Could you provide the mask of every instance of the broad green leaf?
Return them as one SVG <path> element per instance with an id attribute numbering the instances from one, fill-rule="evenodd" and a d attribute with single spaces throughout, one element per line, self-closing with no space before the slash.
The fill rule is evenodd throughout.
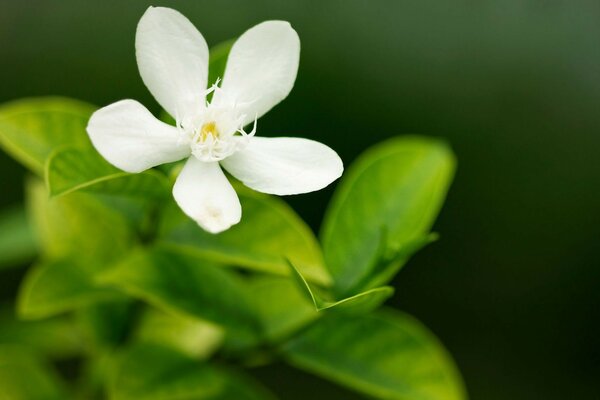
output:
<path id="1" fill-rule="evenodd" d="M 257 314 L 267 341 L 276 342 L 285 338 L 319 318 L 319 315 L 311 302 L 307 300 L 293 280 L 285 277 L 262 275 L 256 277 L 248 283 L 257 310 Z"/>
<path id="2" fill-rule="evenodd" d="M 86 146 L 92 146 L 85 130 L 89 119 L 95 107 L 86 103 L 65 98 L 53 97 L 47 98 L 33 98 L 14 101 L 0 106 L 0 144 L 6 152 L 38 175 L 42 175 L 46 160 L 50 153 L 60 145 L 67 144 Z"/>
<path id="3" fill-rule="evenodd" d="M 84 193 L 74 193 L 56 198 L 50 199 L 42 182 L 38 180 L 30 180 L 27 189 L 27 198 L 29 211 L 45 257 L 52 259 L 61 258 L 65 256 L 75 256 L 85 260 L 89 270 L 94 266 L 100 268 L 107 263 L 111 262 L 128 252 L 131 247 L 135 244 L 136 240 L 131 224 L 124 215 L 105 203 L 100 198 Z"/>
<path id="4" fill-rule="evenodd" d="M 248 341 L 253 341 L 258 332 L 252 305 L 244 286 L 230 270 L 202 259 L 168 249 L 158 247 L 156 248 L 141 249 L 99 276 L 98 281 L 115 287 L 134 297 L 142 299 L 153 305 L 166 311 L 213 322 L 227 328 L 227 339 L 233 341 L 232 346 L 236 346 L 238 341 L 242 347 Z"/>
<path id="5" fill-rule="evenodd" d="M 0 215 L 0 270 L 13 267 L 20 266 L 34 259 L 38 252 L 38 243 L 23 208 L 21 207 L 13 207 L 2 211 Z"/>
<path id="6" fill-rule="evenodd" d="M 86 268 L 88 267 L 72 257 L 53 261 L 47 261 L 33 267 L 29 270 L 20 288 L 18 298 L 18 313 L 21 318 L 28 319 L 34 319 L 43 318 L 84 307 L 97 302 L 113 300 L 118 295 L 115 291 L 98 286 L 93 280 L 93 274 Z"/>
<path id="7" fill-rule="evenodd" d="M 21 321 L 17 320 L 12 309 L 0 309 L 0 345 L 12 344 L 15 345 L 21 345 L 52 358 L 62 359 L 75 356 L 81 353 L 83 348 L 81 333 L 74 322 L 71 317 L 63 317 L 51 318 L 38 321 Z"/>
<path id="8" fill-rule="evenodd" d="M 325 299 L 318 291 L 314 290 L 304 277 L 298 270 L 293 263 L 289 263 L 292 270 L 293 276 L 301 289 L 312 303 L 317 311 L 332 310 L 337 310 L 355 312 L 365 312 L 370 311 L 378 307 L 388 298 L 394 294 L 394 288 L 389 286 L 380 287 L 368 290 L 352 296 L 335 301 Z M 325 295 L 329 294 L 325 291 Z"/>
<path id="9" fill-rule="evenodd" d="M 109 390 L 110 398 L 114 400 L 230 400 L 258 400 L 273 399 L 273 397 L 255 383 L 237 374 L 232 373 L 224 369 L 209 365 L 166 347 L 145 344 L 135 346 L 122 354 L 112 377 Z"/>
<path id="10" fill-rule="evenodd" d="M 382 279 L 377 279 L 376 275 L 382 272 L 388 277 L 397 271 L 411 254 L 405 250 L 416 241 L 424 241 L 441 207 L 454 173 L 455 161 L 453 154 L 446 144 L 438 140 L 414 136 L 407 136 L 388 140 L 368 150 L 349 168 L 341 182 L 327 211 L 321 235 L 325 260 L 335 282 L 335 289 L 338 294 L 355 293 L 366 288 L 365 283 L 372 279 L 381 283 Z M 382 257 L 393 260 L 393 267 L 382 266 L 378 263 Z"/>
<path id="11" fill-rule="evenodd" d="M 180 352 L 196 359 L 206 359 L 221 345 L 224 333 L 222 329 L 215 325 L 198 319 L 175 314 L 171 314 L 150 308 L 143 315 L 136 332 L 135 339 L 137 342 L 160 345 L 171 347 Z"/>
<path id="12" fill-rule="evenodd" d="M 63 400 L 68 398 L 63 386 L 55 372 L 32 352 L 24 347 L 20 347 L 7 345 L 0 345 L 0 399 L 5 400 Z"/>
<path id="13" fill-rule="evenodd" d="M 132 174 L 124 172 L 111 165 L 93 148 L 79 148 L 71 146 L 63 146 L 50 155 L 47 162 L 45 172 L 46 183 L 51 196 L 62 195 L 79 190 L 108 194 L 156 198 L 163 198 L 170 195 L 168 179 L 159 171 L 151 170 L 137 174 Z"/>
<path id="14" fill-rule="evenodd" d="M 159 241 L 170 246 L 189 251 L 215 261 L 265 272 L 289 276 L 289 268 L 285 258 L 291 259 L 307 279 L 326 286 L 331 280 L 324 266 L 319 246 L 311 230 L 289 206 L 279 199 L 240 188 L 238 192 L 242 204 L 243 214 L 241 222 L 223 233 L 216 235 L 204 231 L 192 220 L 187 217 L 176 207 L 172 207 L 165 213 L 163 226 L 161 227 Z"/>
<path id="15" fill-rule="evenodd" d="M 382 399 L 411 400 L 462 400 L 467 398 L 461 378 L 451 358 L 441 344 L 424 326 L 408 315 L 390 310 L 382 310 L 373 314 L 357 316 L 349 316 L 342 314 L 330 314 L 323 318 L 298 337 L 290 342 L 283 353 L 293 365 L 374 397 Z"/>

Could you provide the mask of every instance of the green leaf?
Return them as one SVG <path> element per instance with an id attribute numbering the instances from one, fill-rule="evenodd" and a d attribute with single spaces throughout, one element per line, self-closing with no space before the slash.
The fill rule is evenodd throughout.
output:
<path id="1" fill-rule="evenodd" d="M 160 242 L 176 248 L 186 250 L 221 263 L 235 265 L 259 271 L 289 276 L 290 271 L 285 258 L 291 259 L 307 279 L 319 284 L 326 285 L 330 283 L 330 278 L 324 266 L 319 246 L 311 230 L 293 210 L 281 200 L 273 197 L 256 193 L 246 189 L 237 188 L 244 214 L 241 222 L 223 233 L 216 235 L 204 231 L 192 220 L 186 216 L 175 205 L 166 211 L 160 231 Z"/>
<path id="2" fill-rule="evenodd" d="M 343 314 L 330 314 L 319 321 L 300 336 L 290 342 L 284 352 L 288 360 L 295 366 L 376 398 L 404 400 L 462 400 L 467 398 L 461 378 L 451 358 L 443 347 L 429 331 L 417 321 L 408 315 L 390 310 L 385 310 L 373 314 L 349 317 Z"/>
<path id="3" fill-rule="evenodd" d="M 167 313 L 151 308 L 149 308 L 142 318 L 136 332 L 135 337 L 136 342 L 143 343 L 160 345 L 170 347 L 181 353 L 197 359 L 206 359 L 221 345 L 224 333 L 222 329 L 215 325 L 201 320 L 180 315 Z"/>
<path id="4" fill-rule="evenodd" d="M 32 230 L 24 210 L 22 207 L 13 207 L 2 211 L 0 215 L 0 270 L 23 265 L 33 260 L 38 253 L 38 243 Z"/>
<path id="5" fill-rule="evenodd" d="M 242 347 L 248 341 L 253 341 L 258 332 L 253 307 L 244 286 L 230 270 L 196 257 L 163 248 L 141 249 L 99 276 L 98 281 L 113 286 L 134 297 L 142 299 L 155 306 L 169 312 L 213 322 L 227 328 L 227 339 L 232 341 L 234 347 L 238 341 Z"/>
<path id="6" fill-rule="evenodd" d="M 13 400 L 31 400 L 35 399 L 52 400 L 62 400 L 69 398 L 64 389 L 62 382 L 60 382 L 56 374 L 49 366 L 30 351 L 23 347 L 0 345 L 0 399 Z"/>
<path id="7" fill-rule="evenodd" d="M 89 271 L 93 265 L 98 268 L 117 259 L 127 253 L 136 242 L 135 233 L 131 224 L 125 216 L 117 211 L 111 204 L 104 203 L 100 198 L 84 193 L 74 193 L 56 198 L 49 199 L 45 186 L 38 180 L 31 180 L 27 186 L 27 198 L 29 211 L 45 257 L 49 259 L 55 259 L 67 256 L 75 256 L 84 260 L 90 265 Z"/>
<path id="8" fill-rule="evenodd" d="M 136 310 L 134 302 L 131 299 L 116 295 L 114 300 L 99 302 L 95 302 L 91 305 L 79 308 L 75 314 L 76 319 L 79 327 L 82 331 L 89 349 L 92 350 L 95 355 L 104 353 L 122 344 L 127 338 L 136 316 Z"/>
<path id="9" fill-rule="evenodd" d="M 56 97 L 17 100 L 0 106 L 0 144 L 6 152 L 38 175 L 42 175 L 47 158 L 54 149 L 63 144 L 69 144 L 85 146 L 92 146 L 85 129 L 89 119 L 96 107 L 79 101 Z"/>
<path id="10" fill-rule="evenodd" d="M 71 146 L 63 146 L 50 155 L 46 164 L 45 177 L 50 196 L 57 196 L 80 190 L 107 194 L 133 196 L 148 198 L 164 198 L 170 195 L 169 181 L 163 174 L 155 170 L 150 170 L 137 174 L 132 174 L 124 172 L 111 165 L 93 148 L 79 148 Z"/>
<path id="11" fill-rule="evenodd" d="M 308 301 L 294 281 L 284 277 L 262 275 L 256 277 L 249 282 L 249 289 L 257 311 L 264 335 L 269 342 L 277 342 L 291 335 L 305 326 L 316 320 L 319 316 L 312 303 Z"/>
<path id="12" fill-rule="evenodd" d="M 33 350 L 37 353 L 43 354 L 51 358 L 62 359 L 76 356 L 82 352 L 83 348 L 81 333 L 74 322 L 71 317 L 63 317 L 51 318 L 39 321 L 20 321 L 15 318 L 14 313 L 12 309 L 0 309 L 0 344 L 4 345 L 8 344 L 21 345 Z"/>
<path id="13" fill-rule="evenodd" d="M 44 318 L 68 311 L 74 310 L 97 302 L 113 300 L 117 294 L 112 290 L 97 286 L 92 277 L 87 265 L 76 259 L 65 258 L 57 260 L 44 262 L 31 268 L 28 272 L 20 288 L 18 298 L 18 313 L 21 318 L 28 319 L 35 319 Z"/>
<path id="14" fill-rule="evenodd" d="M 137 345 L 122 354 L 112 377 L 109 392 L 112 400 L 228 400 L 232 399 L 241 400 L 258 400 L 273 399 L 273 397 L 255 383 L 246 378 L 223 369 L 200 362 L 190 357 L 174 351 L 170 348 L 147 344 Z"/>
<path id="15" fill-rule="evenodd" d="M 414 136 L 407 136 L 389 140 L 378 145 L 365 152 L 349 169 L 342 180 L 327 211 L 321 234 L 325 261 L 335 281 L 335 291 L 339 294 L 355 293 L 365 288 L 365 283 L 373 279 L 381 284 L 382 280 L 375 276 L 383 270 L 388 279 L 400 268 L 410 255 L 406 250 L 411 244 L 426 237 L 441 207 L 454 173 L 455 161 L 453 154 L 446 144 L 437 140 Z M 389 268 L 378 266 L 381 256 L 394 261 L 394 265 Z"/>
<path id="16" fill-rule="evenodd" d="M 298 270 L 292 262 L 289 262 L 294 278 L 307 297 L 313 304 L 317 311 L 332 310 L 338 310 L 354 312 L 365 312 L 370 311 L 378 307 L 388 298 L 394 294 L 394 288 L 389 286 L 380 287 L 368 290 L 352 296 L 341 299 L 336 301 L 326 300 L 318 291 L 314 290 L 311 286 Z"/>

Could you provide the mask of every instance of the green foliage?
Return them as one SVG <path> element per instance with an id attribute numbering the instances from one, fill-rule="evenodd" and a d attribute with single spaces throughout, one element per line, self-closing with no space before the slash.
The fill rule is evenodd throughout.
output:
<path id="1" fill-rule="evenodd" d="M 238 190 L 244 215 L 241 222 L 219 235 L 209 234 L 187 217 L 174 205 L 166 211 L 159 234 L 160 242 L 223 263 L 231 264 L 259 271 L 277 274 L 289 275 L 289 267 L 285 259 L 290 258 L 309 280 L 325 285 L 330 284 L 330 278 L 324 266 L 320 248 L 310 228 L 281 200 L 247 190 Z"/>
<path id="2" fill-rule="evenodd" d="M 94 110 L 93 106 L 82 102 L 64 98 L 51 98 L 27 99 L 19 100 L 3 105 L 0 109 L 0 144 L 6 152 L 35 173 L 42 175 L 47 157 L 62 144 L 78 145 L 87 147 L 92 146 L 85 131 L 89 118 Z"/>
<path id="3" fill-rule="evenodd" d="M 404 314 L 379 308 L 395 291 L 386 284 L 415 252 L 437 238 L 430 230 L 441 207 L 453 175 L 455 160 L 448 146 L 437 140 L 413 136 L 393 139 L 365 152 L 344 176 L 327 211 L 320 242 L 305 223 L 283 200 L 251 191 L 235 181 L 243 210 L 242 222 L 217 236 L 206 232 L 179 210 L 171 196 L 171 183 L 180 165 L 176 163 L 137 174 L 124 173 L 106 162 L 91 145 L 84 128 L 94 107 L 64 98 L 27 99 L 0 106 L 0 145 L 36 175 L 26 181 L 27 209 L 13 208 L 0 216 L 0 270 L 36 260 L 25 275 L 17 299 L 17 315 L 0 309 L 0 399 L 69 399 L 47 361 L 75 357 L 83 359 L 79 381 L 70 393 L 80 398 L 145 399 L 273 399 L 272 395 L 230 366 L 249 367 L 268 363 L 279 357 L 303 369 L 376 398 L 410 400 L 461 400 L 466 398 L 460 376 L 442 345 L 418 322 Z M 222 76 L 232 41 L 212 49 L 209 82 Z"/>
<path id="4" fill-rule="evenodd" d="M 145 344 L 135 346 L 127 350 L 121 355 L 110 384 L 110 397 L 114 400 L 168 400 L 172 399 L 193 400 L 226 400 L 230 399 L 249 400 L 256 400 L 273 399 L 266 391 L 247 379 L 216 366 L 204 363 L 166 347 Z"/>
<path id="5" fill-rule="evenodd" d="M 55 372 L 41 359 L 32 352 L 25 348 L 17 346 L 0 345 L 0 398 L 10 400 L 30 400 L 34 399 L 55 400 L 63 400 L 68 397 L 63 385 L 59 380 Z"/>
<path id="6" fill-rule="evenodd" d="M 301 335 L 289 343 L 284 352 L 294 365 L 375 397 L 383 399 L 448 400 L 457 400 L 464 399 L 466 395 L 458 374 L 450 357 L 436 338 L 419 323 L 408 315 L 389 310 L 383 310 L 370 315 L 354 316 L 350 317 L 343 314 L 332 314 L 321 320 Z"/>
<path id="7" fill-rule="evenodd" d="M 176 351 L 197 359 L 207 359 L 219 348 L 222 343 L 224 337 L 224 333 L 223 329 L 214 324 L 193 317 L 189 317 L 179 314 L 162 312 L 155 309 L 151 308 L 146 311 L 141 319 L 136 332 L 136 341 L 141 343 L 158 345 L 172 348 Z"/>
<path id="8" fill-rule="evenodd" d="M 23 207 L 13 207 L 0 213 L 0 270 L 8 268 L 21 266 L 29 261 L 33 260 L 38 251 L 38 244 Z"/>
<path id="9" fill-rule="evenodd" d="M 12 309 L 0 309 L 0 346 L 5 345 L 22 345 L 33 350 L 37 353 L 57 359 L 63 359 L 75 356 L 81 352 L 83 348 L 80 332 L 76 324 L 71 317 L 62 316 L 57 318 L 49 318 L 37 321 L 21 321 L 16 318 Z"/>
<path id="10" fill-rule="evenodd" d="M 70 146 L 60 148 L 51 154 L 46 164 L 45 173 L 46 183 L 51 196 L 62 195 L 79 190 L 108 194 L 135 196 L 140 197 L 164 198 L 168 193 L 168 181 L 164 175 L 156 170 L 152 170 L 137 174 L 130 174 L 117 169 L 102 158 L 96 150 L 92 148 L 83 149 Z"/>
<path id="11" fill-rule="evenodd" d="M 28 273 L 20 289 L 18 300 L 18 312 L 20 317 L 27 319 L 33 319 L 44 318 L 68 311 L 72 311 L 95 302 L 115 299 L 116 293 L 109 289 L 97 286 L 92 279 L 90 273 L 85 269 L 86 265 L 73 258 L 68 258 L 45 263 L 32 267 Z"/>
<path id="12" fill-rule="evenodd" d="M 327 300 L 317 291 L 313 289 L 304 277 L 298 270 L 292 262 L 290 262 L 294 278 L 307 297 L 314 305 L 317 311 L 330 310 L 339 310 L 355 312 L 361 312 L 370 311 L 378 307 L 389 297 L 393 295 L 394 291 L 393 287 L 387 286 L 370 289 L 352 296 L 347 297 L 337 301 Z M 325 296 L 330 297 L 331 295 L 325 291 Z"/>
<path id="13" fill-rule="evenodd" d="M 255 323 L 254 314 L 250 301 L 239 278 L 226 269 L 211 262 L 167 249 L 158 247 L 150 249 L 141 249 L 99 276 L 99 282 L 114 286 L 133 297 L 142 299 L 161 309 L 213 322 L 227 328 L 227 337 L 238 345 L 244 345 L 256 336 L 258 328 Z"/>
<path id="14" fill-rule="evenodd" d="M 453 176 L 455 162 L 453 154 L 446 144 L 437 140 L 409 136 L 388 140 L 365 152 L 345 174 L 327 212 L 321 234 L 326 264 L 334 278 L 336 292 L 343 294 L 351 293 L 386 282 L 407 260 L 413 251 L 429 240 L 429 230 L 440 209 Z"/>

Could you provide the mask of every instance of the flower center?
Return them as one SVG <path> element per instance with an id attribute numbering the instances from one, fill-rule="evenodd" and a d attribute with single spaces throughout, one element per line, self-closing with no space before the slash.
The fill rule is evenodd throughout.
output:
<path id="1" fill-rule="evenodd" d="M 223 105 L 217 105 L 210 103 L 196 118 L 177 120 L 177 126 L 180 131 L 180 138 L 188 143 L 191 148 L 192 155 L 201 161 L 212 162 L 223 160 L 239 150 L 243 149 L 256 131 L 256 119 L 252 131 L 246 132 L 243 128 L 243 123 L 246 116 L 241 114 L 234 103 L 227 103 Z M 222 92 L 217 83 L 206 91 L 205 96 L 214 91 Z"/>
<path id="2" fill-rule="evenodd" d="M 219 137 L 219 133 L 216 127 L 216 123 L 213 121 L 203 124 L 200 130 L 200 134 L 197 139 L 199 141 L 206 141 L 209 135 L 213 137 L 213 139 L 215 139 Z"/>

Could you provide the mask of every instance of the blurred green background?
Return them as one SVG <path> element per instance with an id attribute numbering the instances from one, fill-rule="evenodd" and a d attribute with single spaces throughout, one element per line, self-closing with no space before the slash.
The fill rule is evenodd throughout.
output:
<path id="1" fill-rule="evenodd" d="M 417 255 L 394 281 L 398 291 L 391 304 L 418 317 L 440 337 L 453 354 L 464 375 L 472 399 L 597 399 L 600 371 L 600 266 L 597 247 L 600 234 L 600 3 L 596 1 L 489 0 L 471 1 L 347 1 L 125 1 L 0 1 L 0 102 L 26 96 L 64 95 L 103 105 L 124 98 L 137 98 L 157 113 L 159 109 L 138 76 L 134 53 L 134 35 L 137 22 L 148 5 L 167 5 L 179 10 L 195 23 L 210 45 L 238 35 L 256 23 L 268 19 L 289 19 L 303 42 L 298 82 L 288 99 L 258 122 L 259 134 L 299 136 L 320 140 L 338 151 L 348 166 L 366 147 L 396 134 L 415 133 L 443 137 L 451 143 L 459 159 L 458 174 L 436 227 L 442 239 Z M 256 370 L 256 374 L 287 399 L 313 397 L 322 388 L 341 399 L 360 398 L 319 380 L 279 366 Z M 22 201 L 24 169 L 0 153 L 1 208 Z M 317 230 L 331 189 L 286 199 Z M 0 274 L 0 299 L 13 297 L 20 275 Z"/>

